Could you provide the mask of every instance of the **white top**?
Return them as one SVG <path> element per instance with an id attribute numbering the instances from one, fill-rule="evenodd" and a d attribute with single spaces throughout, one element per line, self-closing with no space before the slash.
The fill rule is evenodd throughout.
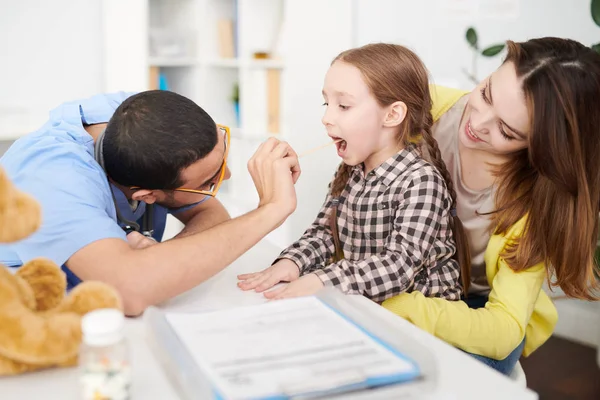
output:
<path id="1" fill-rule="evenodd" d="M 472 190 L 463 183 L 458 143 L 459 125 L 469 95 L 465 95 L 440 118 L 433 127 L 432 133 L 437 142 L 444 161 L 451 176 L 457 196 L 457 214 L 461 220 L 467 233 L 471 254 L 471 286 L 469 292 L 483 295 L 487 295 L 490 289 L 486 275 L 484 256 L 491 234 L 489 216 L 480 215 L 494 210 L 494 192 L 492 187 L 481 190 Z"/>

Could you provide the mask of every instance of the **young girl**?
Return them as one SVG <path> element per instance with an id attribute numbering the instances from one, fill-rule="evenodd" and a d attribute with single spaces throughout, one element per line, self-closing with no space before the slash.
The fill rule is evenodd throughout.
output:
<path id="1" fill-rule="evenodd" d="M 480 360 L 506 374 L 510 373 L 522 353 L 529 355 L 549 338 L 557 321 L 556 310 L 542 288 L 543 282 L 551 278 L 569 296 L 582 299 L 595 299 L 594 254 L 598 233 L 598 213 L 600 206 L 600 115 L 598 104 L 600 97 L 600 55 L 576 41 L 554 38 L 540 38 L 521 43 L 508 42 L 508 55 L 503 65 L 470 93 L 438 87 L 433 89 L 435 125 L 433 131 L 455 183 L 458 213 L 469 231 L 472 257 L 474 289 L 465 303 L 426 298 L 419 293 L 402 294 L 383 303 L 385 307 L 451 344 L 476 355 Z"/>
<path id="2" fill-rule="evenodd" d="M 468 268 L 468 254 L 461 223 L 456 216 L 453 189 L 436 144 L 431 134 L 432 118 L 427 72 L 419 58 L 411 51 L 401 46 L 379 43 L 345 51 L 335 58 L 326 76 L 323 91 L 326 110 L 322 121 L 332 139 L 337 140 L 337 151 L 343 161 L 330 187 L 325 202 L 315 221 L 299 240 L 286 249 L 272 266 L 258 273 L 240 275 L 239 287 L 245 290 L 265 291 L 281 281 L 292 281 L 288 285 L 265 293 L 267 298 L 280 298 L 313 294 L 325 285 L 337 287 L 346 293 L 365 295 L 375 301 L 380 302 L 399 293 L 417 291 L 429 297 L 457 300 L 461 294 L 458 254 L 462 265 Z M 419 150 L 421 138 L 425 141 L 435 167 L 423 160 Z M 467 285 L 469 276 L 463 276 Z"/>

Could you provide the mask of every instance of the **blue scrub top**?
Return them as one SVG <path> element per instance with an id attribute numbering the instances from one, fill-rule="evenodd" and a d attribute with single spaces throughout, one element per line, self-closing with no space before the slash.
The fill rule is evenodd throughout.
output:
<path id="1" fill-rule="evenodd" d="M 35 132 L 21 138 L 14 143 L 0 160 L 0 164 L 16 187 L 34 197 L 40 204 L 42 211 L 42 223 L 40 229 L 29 237 L 16 243 L 0 245 L 0 262 L 11 267 L 19 267 L 33 258 L 45 257 L 60 265 L 67 275 L 69 289 L 82 281 L 63 264 L 78 250 L 95 241 L 110 238 L 126 240 L 126 235 L 117 220 L 115 206 L 106 175 L 94 158 L 94 143 L 92 137 L 85 131 L 83 124 L 106 123 L 120 104 L 132 93 L 121 93 L 98 95 L 87 99 L 66 103 L 51 111 L 49 121 Z M 120 214 L 130 220 L 136 220 L 141 226 L 146 206 L 141 201 L 134 213 L 124 194 L 113 185 L 113 189 Z M 160 241 L 164 232 L 168 209 L 159 205 L 154 205 L 154 239 Z"/>

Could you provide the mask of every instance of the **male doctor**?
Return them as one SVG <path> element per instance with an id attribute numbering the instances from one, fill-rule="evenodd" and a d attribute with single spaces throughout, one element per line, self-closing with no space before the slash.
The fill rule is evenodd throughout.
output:
<path id="1" fill-rule="evenodd" d="M 64 104 L 51 111 L 49 121 L 39 130 L 16 141 L 0 160 L 0 164 L 17 187 L 33 196 L 41 204 L 43 221 L 38 232 L 18 243 L 0 246 L 0 262 L 16 268 L 35 257 L 47 257 L 63 268 L 68 278 L 68 287 L 72 288 L 83 280 L 98 280 L 113 285 L 122 295 L 126 314 L 139 315 L 149 306 L 164 301 L 196 286 L 224 268 L 284 221 L 296 207 L 295 183 L 300 174 L 297 155 L 286 143 L 271 139 L 262 144 L 247 165 L 261 199 L 258 208 L 233 220 L 215 197 L 222 182 L 231 175 L 226 165 L 230 139 L 228 128 L 217 125 L 205 111 L 189 99 L 169 91 L 148 91 L 132 95 L 123 93 L 100 95 Z M 160 243 L 169 212 L 185 224 L 184 229 L 175 239 Z"/>

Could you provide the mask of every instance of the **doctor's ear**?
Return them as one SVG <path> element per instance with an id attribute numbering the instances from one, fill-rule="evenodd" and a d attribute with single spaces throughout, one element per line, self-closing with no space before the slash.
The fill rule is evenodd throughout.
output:
<path id="1" fill-rule="evenodd" d="M 405 118 L 407 113 L 407 107 L 405 103 L 400 101 L 398 101 L 391 104 L 388 108 L 388 112 L 384 121 L 384 126 L 388 127 L 392 127 L 397 126 L 401 124 Z"/>
<path id="2" fill-rule="evenodd" d="M 156 203 L 157 199 L 155 191 L 151 190 L 143 189 L 134 189 L 134 191 L 132 195 L 133 200 L 145 202 L 147 204 L 151 204 Z"/>

